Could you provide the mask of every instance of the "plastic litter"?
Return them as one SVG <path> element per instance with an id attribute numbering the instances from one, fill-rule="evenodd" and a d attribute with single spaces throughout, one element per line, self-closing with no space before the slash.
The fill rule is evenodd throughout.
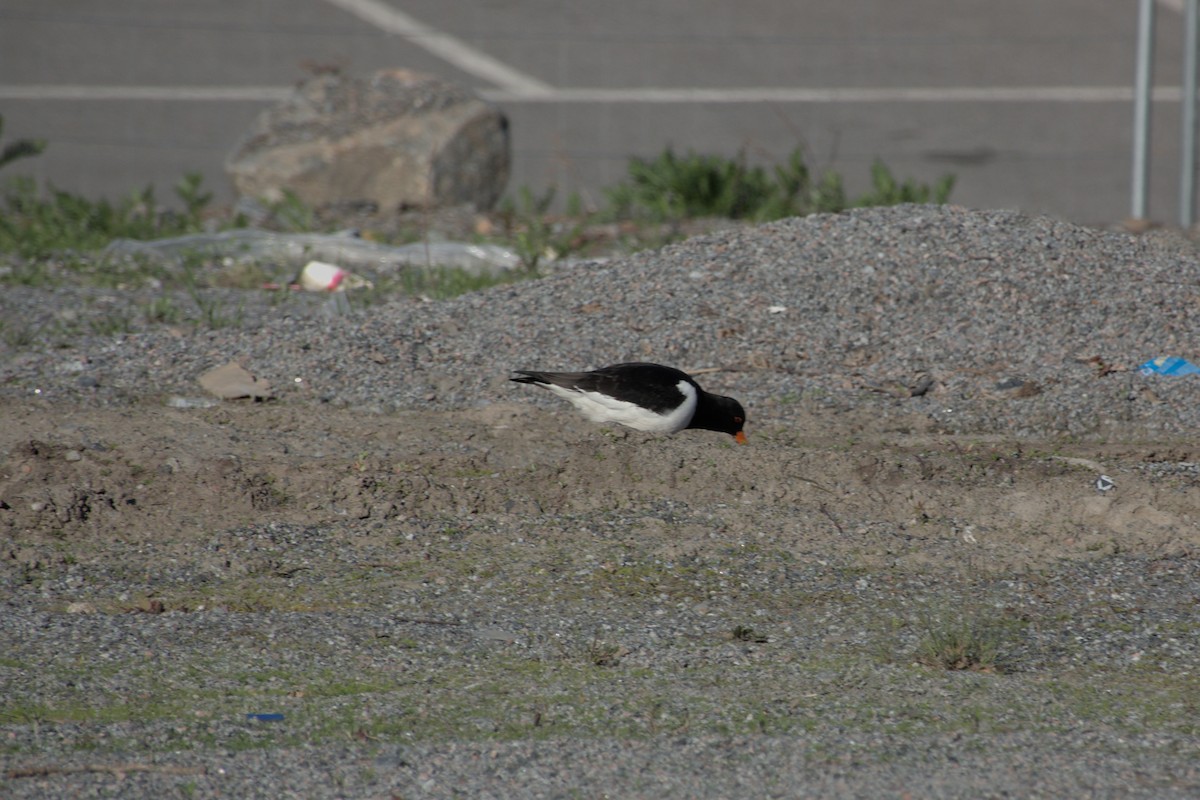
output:
<path id="1" fill-rule="evenodd" d="M 348 289 L 357 288 L 371 288 L 374 283 L 335 264 L 328 263 L 314 260 L 307 263 L 297 277 L 297 282 L 303 290 L 313 292 L 343 292 Z"/>
<path id="2" fill-rule="evenodd" d="M 247 720 L 263 722 L 279 722 L 285 720 L 285 715 L 281 713 L 247 713 L 246 716 Z"/>
<path id="3" fill-rule="evenodd" d="M 330 293 L 329 297 L 321 306 L 321 311 L 326 317 L 334 318 L 349 314 L 352 310 L 347 294 L 339 291 Z"/>
<path id="4" fill-rule="evenodd" d="M 1107 493 L 1115 488 L 1115 483 L 1113 479 L 1107 475 L 1101 474 L 1095 482 L 1095 486 L 1098 492 L 1103 493 Z"/>
<path id="5" fill-rule="evenodd" d="M 353 231 L 330 234 L 299 233 L 289 234 L 253 229 L 235 229 L 215 233 L 197 234 L 147 241 L 117 238 L 104 249 L 109 256 L 138 255 L 169 262 L 180 262 L 186 257 L 200 256 L 241 262 L 266 260 L 285 263 L 297 267 L 313 259 L 340 264 L 347 268 L 370 273 L 392 270 L 400 266 L 459 268 L 475 274 L 498 274 L 516 269 L 521 265 L 521 258 L 511 250 L 497 245 L 454 242 L 422 242 L 398 246 L 386 245 L 362 239 Z"/>
<path id="6" fill-rule="evenodd" d="M 180 409 L 209 408 L 218 405 L 218 401 L 207 398 L 198 398 L 175 395 L 168 398 L 166 402 L 167 406 Z"/>
<path id="7" fill-rule="evenodd" d="M 1183 358 L 1172 356 L 1164 356 L 1147 361 L 1139 367 L 1140 374 L 1147 376 L 1154 374 L 1169 376 L 1183 376 L 1200 373 L 1200 368 Z"/>

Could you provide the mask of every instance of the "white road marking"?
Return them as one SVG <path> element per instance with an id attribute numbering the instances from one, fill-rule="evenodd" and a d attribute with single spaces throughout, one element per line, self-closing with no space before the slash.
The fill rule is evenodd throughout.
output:
<path id="1" fill-rule="evenodd" d="M 551 102 L 570 102 L 570 100 L 554 96 L 562 92 L 580 93 L 581 98 L 592 92 L 627 92 L 631 90 L 555 90 L 550 84 L 510 67 L 449 34 L 440 31 L 394 8 L 382 0 L 325 0 L 386 32 L 401 36 L 459 69 L 496 85 L 506 94 L 503 99 L 544 99 Z M 1159 4 L 1172 11 L 1182 14 L 1184 0 L 1156 0 Z M 840 102 L 836 100 L 783 100 L 779 102 Z M 634 100 L 628 102 L 687 102 L 687 100 Z M 711 90 L 719 92 L 774 91 L 770 90 Z M 705 90 L 644 90 L 649 92 L 703 91 Z M 728 100 L 703 100 L 697 102 L 748 102 Z M 786 91 L 845 91 L 841 90 L 781 90 Z M 864 93 L 888 90 L 850 90 Z M 1057 87 L 1048 87 L 1052 92 Z"/>
<path id="2" fill-rule="evenodd" d="M 403 37 L 413 44 L 424 49 L 457 68 L 508 91 L 534 96 L 551 91 L 550 85 L 515 69 L 483 53 L 457 38 L 437 30 L 379 0 L 325 0 L 386 32 Z"/>
<path id="3" fill-rule="evenodd" d="M 559 88 L 545 94 L 531 95 L 501 90 L 481 90 L 479 95 L 496 102 L 633 103 L 888 103 L 941 102 L 945 103 L 1078 102 L 1130 102 L 1133 98 L 1133 88 L 1124 86 L 1059 86 L 1031 87 L 890 87 L 800 88 L 779 87 L 710 89 L 689 87 L 671 88 Z M 1180 87 L 1157 87 L 1152 95 L 1155 101 L 1179 101 L 1182 94 Z"/>
<path id="4" fill-rule="evenodd" d="M 477 90 L 482 97 L 497 102 L 590 103 L 855 103 L 926 102 L 1130 102 L 1134 91 L 1128 86 L 962 87 L 854 87 L 825 88 L 779 87 L 710 89 L 695 87 L 661 88 L 558 88 L 500 62 L 456 37 L 433 28 L 381 0 L 325 0 L 388 34 L 398 35 L 461 70 L 499 88 Z M 33 84 L 29 85 L 0 85 L 0 100 L 134 100 L 275 102 L 288 95 L 290 88 L 265 86 L 106 86 Z M 1177 85 L 1154 88 L 1152 98 L 1156 102 L 1180 102 L 1183 92 Z M 1160 6 L 1182 13 L 1185 0 L 1156 0 Z"/>
<path id="5" fill-rule="evenodd" d="M 943 103 L 1123 103 L 1133 101 L 1131 86 L 1059 87 L 901 87 L 879 88 L 775 88 L 771 87 L 731 89 L 671 88 L 594 89 L 590 88 L 566 88 L 532 92 L 500 89 L 477 90 L 481 96 L 494 102 L 578 103 L 583 104 L 684 103 L 790 103 L 794 104 Z M 252 86 L 172 86 L 31 84 L 27 85 L 0 85 L 0 100 L 67 100 L 230 101 L 275 102 L 286 97 L 294 90 L 290 87 Z M 1157 102 L 1180 102 L 1183 90 L 1175 85 L 1154 88 L 1152 99 Z"/>
<path id="6" fill-rule="evenodd" d="M 116 100 L 179 101 L 235 101 L 276 102 L 288 96 L 293 90 L 289 87 L 253 86 L 100 86 L 78 85 L 0 85 L 0 100 Z"/>

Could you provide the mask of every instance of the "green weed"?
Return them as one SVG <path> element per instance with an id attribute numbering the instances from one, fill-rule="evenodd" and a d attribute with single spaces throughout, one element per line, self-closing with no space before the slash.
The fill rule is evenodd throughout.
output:
<path id="1" fill-rule="evenodd" d="M 876 159 L 871 167 L 872 190 L 855 200 L 852 205 L 859 207 L 893 205 L 908 203 L 931 203 L 942 204 L 947 203 L 956 181 L 955 175 L 950 174 L 944 175 L 932 186 L 915 182 L 911 179 L 899 181 L 894 177 L 888 167 L 880 160 Z"/>
<path id="2" fill-rule="evenodd" d="M 366 292 L 366 296 L 385 297 L 397 291 L 413 296 L 422 296 L 437 300 L 450 298 L 466 293 L 515 282 L 533 276 L 529 271 L 521 270 L 495 273 L 477 272 L 455 267 L 409 268 L 401 271 L 395 280 L 378 283 L 374 289 Z M 361 292 L 356 292 L 355 297 L 364 296 Z"/>
<path id="3" fill-rule="evenodd" d="M 142 315 L 147 324 L 164 324 L 169 325 L 174 324 L 180 320 L 182 313 L 170 296 L 163 295 L 155 298 L 141 306 Z"/>
<path id="4" fill-rule="evenodd" d="M 288 232 L 312 232 L 317 230 L 319 226 L 315 210 L 304 202 L 296 193 L 289 189 L 284 189 L 282 199 L 272 203 L 268 206 L 272 223 L 281 230 Z"/>
<path id="5" fill-rule="evenodd" d="M 582 202 L 576 193 L 568 199 L 566 216 L 561 219 L 552 218 L 549 212 L 557 191 L 552 187 L 538 196 L 527 186 L 518 190 L 516 200 L 505 198 L 500 205 L 499 211 L 507 238 L 528 272 L 535 273 L 543 259 L 556 260 L 567 256 L 579 249 L 583 239 L 583 233 L 590 216 L 582 211 Z"/>
<path id="6" fill-rule="evenodd" d="M 960 619 L 952 621 L 930 620 L 925 621 L 925 634 L 918 647 L 917 656 L 918 662 L 927 666 L 947 670 L 966 670 L 982 672 L 995 672 L 1004 670 L 1003 657 L 1004 638 L 1001 627 L 978 618 Z"/>
<path id="7" fill-rule="evenodd" d="M 32 345 L 37 339 L 37 331 L 31 327 L 24 326 L 18 327 L 9 325 L 8 321 L 0 320 L 0 336 L 7 345 L 14 348 L 23 348 Z"/>
<path id="8" fill-rule="evenodd" d="M 212 195 L 200 191 L 201 176 L 189 173 L 174 187 L 186 209 L 183 213 L 160 209 L 152 185 L 132 193 L 120 202 L 114 203 L 104 199 L 96 201 L 48 185 L 45 193 L 40 192 L 32 178 L 18 177 L 11 180 L 0 203 L 0 251 L 12 253 L 27 259 L 43 258 L 63 250 L 86 251 L 99 250 L 115 238 L 150 239 L 196 232 L 202 228 L 201 214 Z"/>
<path id="9" fill-rule="evenodd" d="M 856 199 L 848 200 L 841 176 L 829 170 L 816 177 L 806 164 L 802 148 L 793 149 L 784 163 L 773 167 L 770 172 L 762 166 L 748 164 L 744 150 L 732 158 L 691 152 L 681 158 L 669 147 L 655 159 L 631 158 L 628 167 L 628 178 L 607 191 L 610 215 L 614 217 L 666 221 L 700 217 L 717 217 L 760 221 L 817 213 L 835 213 L 851 207 L 948 201 L 955 177 L 947 174 L 932 186 L 909 180 L 899 182 L 879 159 L 872 166 L 873 190 Z"/>
<path id="10" fill-rule="evenodd" d="M 101 316 L 89 320 L 88 325 L 91 332 L 99 336 L 113 336 L 132 332 L 134 328 L 132 321 L 126 313 L 117 310 L 113 310 Z"/>
<path id="11" fill-rule="evenodd" d="M 4 146 L 0 151 L 0 168 L 21 159 L 35 156 L 41 154 L 47 146 L 45 140 L 37 139 L 19 139 Z M 4 117 L 0 114 L 0 133 L 3 133 Z"/>

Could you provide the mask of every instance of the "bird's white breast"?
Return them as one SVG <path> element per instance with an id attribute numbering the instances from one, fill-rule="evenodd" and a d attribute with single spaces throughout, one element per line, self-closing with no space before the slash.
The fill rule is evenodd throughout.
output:
<path id="1" fill-rule="evenodd" d="M 617 399 L 599 393 L 566 388 L 554 385 L 546 386 L 552 392 L 569 401 L 593 422 L 621 424 L 638 430 L 657 433 L 675 433 L 686 428 L 694 415 L 697 403 L 696 389 L 686 381 L 680 381 L 677 386 L 684 398 L 680 406 L 663 414 L 657 413 L 630 402 Z"/>

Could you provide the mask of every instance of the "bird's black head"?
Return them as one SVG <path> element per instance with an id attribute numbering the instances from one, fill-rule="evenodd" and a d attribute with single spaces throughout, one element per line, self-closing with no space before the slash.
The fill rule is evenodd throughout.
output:
<path id="1" fill-rule="evenodd" d="M 705 393 L 701 398 L 689 427 L 726 433 L 733 436 L 740 445 L 747 441 L 743 431 L 746 415 L 741 404 L 733 398 Z"/>

